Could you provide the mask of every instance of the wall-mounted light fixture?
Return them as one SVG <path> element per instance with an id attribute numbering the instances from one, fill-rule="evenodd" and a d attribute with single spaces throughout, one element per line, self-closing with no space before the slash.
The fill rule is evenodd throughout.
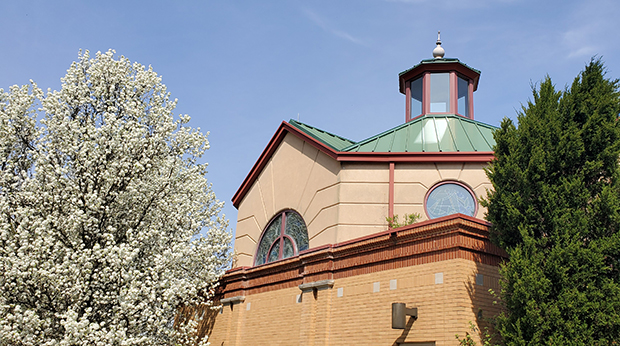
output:
<path id="1" fill-rule="evenodd" d="M 418 313 L 417 308 L 407 308 L 405 303 L 392 303 L 392 329 L 405 329 L 406 323 L 406 316 L 411 316 L 414 320 L 418 318 Z"/>

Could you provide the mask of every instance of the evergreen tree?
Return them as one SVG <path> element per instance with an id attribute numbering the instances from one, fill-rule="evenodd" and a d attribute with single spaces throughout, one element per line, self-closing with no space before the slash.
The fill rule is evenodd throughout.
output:
<path id="1" fill-rule="evenodd" d="M 496 134 L 495 158 L 487 173 L 495 189 L 487 195 L 488 221 L 492 222 L 491 239 L 510 254 L 510 260 L 501 267 L 502 281 L 501 295 L 507 311 L 498 318 L 498 331 L 508 345 L 607 345 L 620 339 L 620 173 L 619 165 L 620 149 L 620 98 L 618 81 L 605 79 L 605 69 L 600 59 L 593 59 L 565 91 L 557 91 L 548 76 L 533 93 L 533 98 L 518 115 L 518 127 L 505 118 Z"/>

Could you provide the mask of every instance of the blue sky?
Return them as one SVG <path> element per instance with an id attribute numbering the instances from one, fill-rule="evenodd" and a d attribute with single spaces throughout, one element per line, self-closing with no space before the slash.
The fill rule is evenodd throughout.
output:
<path id="1" fill-rule="evenodd" d="M 620 2 L 615 0 L 561 1 L 521 0 L 464 0 L 218 1 L 4 1 L 0 4 L 0 89 L 34 80 L 44 89 L 59 89 L 61 79 L 81 48 L 94 52 L 115 49 L 118 54 L 154 68 L 175 98 L 179 99 L 177 113 L 192 115 L 191 125 L 210 132 L 211 148 L 204 159 L 209 162 L 209 178 L 219 199 L 226 202 L 225 213 L 234 229 L 237 212 L 229 201 L 281 122 L 293 118 L 309 124 L 357 141 L 404 123 L 405 97 L 398 92 L 398 73 L 430 57 L 439 29 L 447 57 L 455 57 L 482 72 L 478 89 L 474 96 L 475 119 L 497 126 L 504 117 L 516 118 L 516 111 L 530 98 L 532 85 L 548 74 L 559 89 L 569 84 L 593 55 L 602 56 L 611 78 L 620 78 Z"/>

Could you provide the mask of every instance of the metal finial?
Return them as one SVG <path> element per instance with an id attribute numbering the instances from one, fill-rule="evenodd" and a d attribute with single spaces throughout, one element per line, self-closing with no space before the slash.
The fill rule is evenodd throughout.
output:
<path id="1" fill-rule="evenodd" d="M 440 32 L 439 30 L 438 32 L 438 36 L 436 44 L 438 44 L 437 45 L 433 51 L 433 56 L 435 59 L 439 59 L 444 57 L 445 53 L 445 51 L 441 45 Z"/>

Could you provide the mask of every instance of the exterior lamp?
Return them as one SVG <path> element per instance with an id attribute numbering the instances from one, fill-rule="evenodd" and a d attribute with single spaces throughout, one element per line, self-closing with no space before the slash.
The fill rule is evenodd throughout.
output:
<path id="1" fill-rule="evenodd" d="M 392 329 L 405 329 L 406 323 L 406 316 L 411 316 L 414 320 L 418 318 L 418 313 L 417 308 L 407 308 L 405 303 L 392 303 Z"/>

